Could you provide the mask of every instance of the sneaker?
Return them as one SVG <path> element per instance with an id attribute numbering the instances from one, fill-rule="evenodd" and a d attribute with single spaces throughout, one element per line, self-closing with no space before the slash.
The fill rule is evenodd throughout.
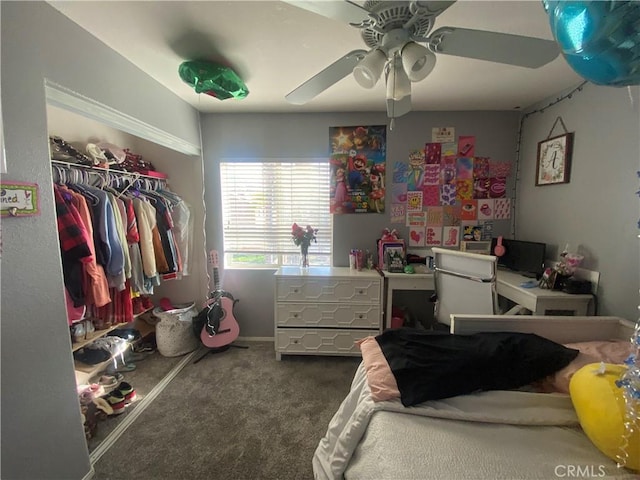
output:
<path id="1" fill-rule="evenodd" d="M 107 390 L 115 388 L 122 380 L 123 382 L 124 376 L 120 373 L 116 373 L 113 375 L 102 375 L 97 381 L 97 383 L 103 386 Z"/>
<path id="2" fill-rule="evenodd" d="M 113 410 L 113 414 L 120 414 L 124 412 L 126 404 L 124 395 L 117 389 L 116 389 L 111 392 L 103 397 L 109 404 Z"/>
<path id="3" fill-rule="evenodd" d="M 135 389 L 127 382 L 121 382 L 115 390 L 123 396 L 125 403 L 129 403 L 136 400 L 137 396 Z"/>
<path id="4" fill-rule="evenodd" d="M 82 385 L 78 387 L 78 391 L 80 402 L 81 404 L 86 405 L 92 402 L 94 398 L 104 395 L 105 391 L 103 386 L 96 383 L 86 385 Z"/>

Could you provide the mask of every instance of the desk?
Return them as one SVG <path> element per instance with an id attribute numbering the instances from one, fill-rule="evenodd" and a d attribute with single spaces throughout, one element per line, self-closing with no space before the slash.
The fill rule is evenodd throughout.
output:
<path id="1" fill-rule="evenodd" d="M 412 290 L 431 291 L 435 290 L 434 273 L 417 273 L 413 274 L 397 273 L 393 273 L 386 271 L 382 271 L 385 279 L 386 296 L 385 307 L 385 328 L 390 328 L 392 315 L 393 293 L 396 290 Z"/>
<path id="2" fill-rule="evenodd" d="M 570 294 L 560 291 L 538 288 L 524 288 L 519 286 L 524 282 L 530 281 L 531 279 L 514 272 L 499 269 L 497 273 L 497 294 L 507 298 L 531 311 L 535 315 L 545 315 L 548 310 L 557 310 L 570 311 L 577 316 L 583 316 L 587 315 L 589 303 L 593 297 L 589 294 Z"/>
<path id="3" fill-rule="evenodd" d="M 564 292 L 538 288 L 524 288 L 520 286 L 523 282 L 532 280 L 517 273 L 498 269 L 497 274 L 496 289 L 498 295 L 503 296 L 529 310 L 535 315 L 543 315 L 549 310 L 560 310 L 573 312 L 573 315 L 587 316 L 588 306 L 592 296 L 588 294 L 568 294 Z M 397 290 L 410 290 L 435 291 L 434 273 L 412 274 L 383 272 L 386 290 L 385 311 L 385 328 L 390 328 L 392 315 L 393 292 Z"/>

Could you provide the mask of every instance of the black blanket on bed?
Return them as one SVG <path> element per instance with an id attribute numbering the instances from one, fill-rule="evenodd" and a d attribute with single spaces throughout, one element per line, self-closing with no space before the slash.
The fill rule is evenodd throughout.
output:
<path id="1" fill-rule="evenodd" d="M 575 359 L 579 352 L 534 334 L 507 332 L 480 333 L 469 335 L 457 335 L 440 332 L 425 331 L 408 328 L 388 329 L 376 338 L 396 380 L 403 405 L 410 406 L 428 400 L 435 400 L 478 391 L 513 389 L 529 384 L 561 369 Z"/>

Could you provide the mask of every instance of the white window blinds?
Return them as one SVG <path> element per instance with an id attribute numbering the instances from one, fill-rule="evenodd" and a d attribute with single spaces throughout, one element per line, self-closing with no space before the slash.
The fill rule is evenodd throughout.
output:
<path id="1" fill-rule="evenodd" d="M 294 222 L 305 228 L 308 224 L 318 229 L 317 244 L 312 242 L 309 252 L 314 265 L 330 265 L 331 256 L 332 220 L 329 207 L 330 175 L 328 161 L 283 161 L 276 162 L 224 161 L 220 163 L 225 264 L 229 266 L 274 265 L 297 265 L 299 260 L 300 248 L 292 242 L 291 227 Z"/>

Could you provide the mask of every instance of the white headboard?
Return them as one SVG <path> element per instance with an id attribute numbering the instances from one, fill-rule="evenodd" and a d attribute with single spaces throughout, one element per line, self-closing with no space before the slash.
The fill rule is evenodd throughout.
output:
<path id="1" fill-rule="evenodd" d="M 563 316 L 491 315 L 454 314 L 451 317 L 451 325 L 450 332 L 457 334 L 470 334 L 480 332 L 494 332 L 503 331 L 527 333 L 533 333 L 559 343 L 568 343 L 599 340 L 610 340 L 614 339 L 629 340 L 633 334 L 635 326 L 633 322 L 617 317 L 595 316 Z"/>

